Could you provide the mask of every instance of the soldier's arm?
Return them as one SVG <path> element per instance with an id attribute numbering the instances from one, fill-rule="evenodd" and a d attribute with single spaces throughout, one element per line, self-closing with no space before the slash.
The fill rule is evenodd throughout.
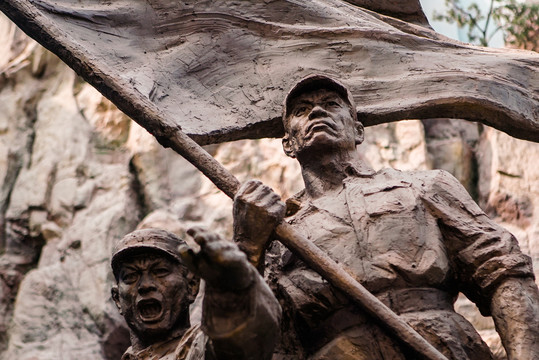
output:
<path id="1" fill-rule="evenodd" d="M 209 350 L 217 359 L 260 360 L 271 359 L 279 331 L 281 312 L 279 304 L 271 291 L 255 268 L 248 262 L 245 254 L 232 242 L 223 240 L 216 235 L 197 228 L 189 231 L 201 248 L 200 252 L 196 254 L 185 248 L 181 251 L 182 257 L 189 267 L 206 281 L 206 286 L 203 305 L 202 324 L 203 331 L 210 337 Z"/>
<path id="2" fill-rule="evenodd" d="M 271 359 L 279 334 L 281 313 L 280 306 L 263 280 L 257 275 L 249 288 L 239 291 L 217 291 L 209 288 L 205 294 L 202 323 L 204 332 L 209 336 L 213 350 L 217 359 L 237 359 L 266 360 Z"/>
<path id="3" fill-rule="evenodd" d="M 508 278 L 498 286 L 492 297 L 491 308 L 492 315 L 498 332 L 499 333 L 507 353 L 509 359 L 530 360 L 539 358 L 539 295 L 537 287 L 532 278 Z"/>
<path id="4" fill-rule="evenodd" d="M 427 189 L 423 197 L 427 207 L 437 219 L 462 292 L 477 304 L 483 316 L 492 315 L 497 329 L 509 359 L 534 359 L 539 357 L 539 296 L 532 269 L 530 258 L 521 252 L 516 237 L 487 217 L 457 180 L 448 173 L 440 171 L 434 177 L 427 179 L 423 188 Z"/>

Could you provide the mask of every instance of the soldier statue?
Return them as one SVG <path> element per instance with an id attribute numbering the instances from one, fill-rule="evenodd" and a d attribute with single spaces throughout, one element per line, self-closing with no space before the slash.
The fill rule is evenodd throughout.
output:
<path id="1" fill-rule="evenodd" d="M 482 314 L 491 316 L 510 360 L 539 359 L 539 297 L 530 258 L 522 253 L 514 236 L 487 217 L 456 179 L 448 173 L 440 170 L 403 172 L 391 169 L 373 171 L 355 148 L 364 140 L 364 127 L 358 119 L 352 95 L 341 83 L 325 76 L 314 75 L 304 79 L 294 86 L 285 99 L 283 115 L 285 135 L 282 141 L 285 153 L 299 161 L 306 188 L 287 202 L 288 222 L 327 254 L 449 359 L 490 359 L 494 356 L 471 324 L 454 310 L 453 304 L 460 291 L 478 306 Z M 417 355 L 396 340 L 381 325 L 365 314 L 362 309 L 288 252 L 275 253 L 268 250 L 273 227 L 279 223 L 284 205 L 271 189 L 256 181 L 243 183 L 234 200 L 234 238 L 253 264 L 261 271 L 266 257 L 273 254 L 268 277 L 283 305 L 282 340 L 273 359 L 345 360 L 416 359 Z"/>
<path id="2" fill-rule="evenodd" d="M 163 230 L 150 228 L 131 232 L 115 245 L 111 262 L 116 284 L 112 289 L 112 298 L 125 319 L 130 330 L 132 346 L 123 355 L 122 360 L 208 360 L 221 359 L 258 360 L 271 359 L 275 343 L 278 336 L 281 309 L 271 291 L 256 270 L 233 242 L 222 240 L 219 236 L 199 228 L 190 229 L 189 233 L 201 247 L 197 254 L 187 246 L 185 242 L 173 234 Z M 201 324 L 190 325 L 189 307 L 195 299 L 199 286 L 199 276 L 206 281 Z"/>

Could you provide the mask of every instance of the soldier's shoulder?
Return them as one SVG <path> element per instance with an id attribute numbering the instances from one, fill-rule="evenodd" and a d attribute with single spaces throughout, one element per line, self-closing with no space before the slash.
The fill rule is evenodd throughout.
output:
<path id="1" fill-rule="evenodd" d="M 409 184 L 413 187 L 429 188 L 437 184 L 449 184 L 458 183 L 458 180 L 453 175 L 446 171 L 441 169 L 425 170 L 408 170 L 404 171 L 391 168 L 386 168 L 379 171 L 375 174 L 375 180 L 381 181 L 386 180 L 398 181 Z"/>
<path id="2" fill-rule="evenodd" d="M 453 175 L 445 170 L 438 169 L 432 170 L 409 170 L 403 171 L 390 168 L 386 168 L 377 172 L 373 180 L 377 181 L 381 181 L 406 184 L 412 188 L 418 189 L 422 192 L 429 192 L 443 189 L 447 190 L 449 189 L 460 188 L 460 183 Z"/>

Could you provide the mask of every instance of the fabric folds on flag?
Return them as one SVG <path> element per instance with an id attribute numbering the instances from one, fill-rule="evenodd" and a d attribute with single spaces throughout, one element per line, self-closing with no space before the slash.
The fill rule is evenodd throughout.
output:
<path id="1" fill-rule="evenodd" d="M 168 126 L 180 126 L 184 132 L 201 144 L 239 139 L 280 136 L 282 132 L 280 121 L 282 101 L 288 89 L 301 78 L 316 72 L 334 77 L 350 87 L 356 102 L 360 119 L 367 125 L 412 118 L 445 117 L 460 117 L 494 126 L 516 137 L 539 141 L 539 55 L 533 52 L 481 48 L 449 40 L 429 29 L 356 6 L 361 1 L 324 0 L 304 1 L 283 0 L 265 1 L 198 0 L 194 1 L 146 0 L 3 0 L 0 7 L 18 26 L 57 55 L 130 116 L 148 128 L 159 124 L 144 124 L 144 109 L 158 112 Z"/>

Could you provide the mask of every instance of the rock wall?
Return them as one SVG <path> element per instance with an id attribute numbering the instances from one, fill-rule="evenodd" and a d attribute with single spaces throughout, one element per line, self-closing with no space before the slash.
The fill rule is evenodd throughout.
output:
<path id="1" fill-rule="evenodd" d="M 171 151 L 163 148 L 144 130 L 125 116 L 93 89 L 82 81 L 65 65 L 26 37 L 7 20 L 0 17 L 0 359 L 52 359 L 107 360 L 118 359 L 129 341 L 125 325 L 110 299 L 111 273 L 109 267 L 110 253 L 113 242 L 138 226 L 159 226 L 185 236 L 186 229 L 194 225 L 206 226 L 226 236 L 231 236 L 231 201 L 183 159 Z M 539 155 L 539 145 L 512 138 L 491 129 L 478 129 L 477 125 L 448 119 L 437 119 L 424 122 L 408 121 L 366 129 L 366 141 L 358 150 L 376 168 L 391 166 L 404 170 L 415 169 L 443 168 L 455 174 L 478 200 L 482 207 L 517 236 L 523 249 L 534 257 L 536 272 L 539 267 L 539 216 L 534 211 L 539 205 L 539 171 L 534 161 Z M 207 146 L 208 150 L 240 179 L 259 178 L 287 198 L 303 187 L 297 163 L 283 155 L 279 141 L 266 139 Z M 497 352 L 499 347 L 490 322 L 480 317 L 469 302 L 459 299 L 458 308 L 472 319 Z"/>

